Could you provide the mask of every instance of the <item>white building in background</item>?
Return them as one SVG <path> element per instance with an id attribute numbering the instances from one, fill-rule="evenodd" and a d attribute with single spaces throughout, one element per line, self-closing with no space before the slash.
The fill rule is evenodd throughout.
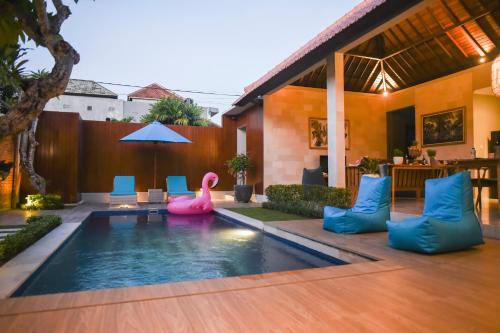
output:
<path id="1" fill-rule="evenodd" d="M 104 121 L 108 118 L 123 119 L 123 100 L 118 99 L 118 95 L 94 81 L 84 80 L 70 79 L 63 95 L 50 99 L 43 110 L 48 111 L 71 112 L 78 112 L 83 120 L 97 120 Z"/>
<path id="2" fill-rule="evenodd" d="M 132 122 L 140 122 L 141 117 L 148 113 L 153 104 L 162 98 L 175 97 L 183 99 L 182 97 L 155 82 L 128 95 L 126 100 L 119 99 L 117 94 L 94 81 L 86 80 L 70 79 L 64 94 L 49 100 L 44 109 L 46 111 L 71 112 L 78 112 L 83 120 L 91 120 L 104 121 L 114 119 L 120 120 L 124 118 L 132 117 Z M 202 107 L 205 112 L 201 115 L 206 119 L 210 119 L 220 111 L 216 108 Z"/>

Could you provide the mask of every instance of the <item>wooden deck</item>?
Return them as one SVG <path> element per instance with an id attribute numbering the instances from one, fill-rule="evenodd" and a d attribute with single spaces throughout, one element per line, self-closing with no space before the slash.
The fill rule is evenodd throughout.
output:
<path id="1" fill-rule="evenodd" d="M 500 241 L 487 239 L 486 245 L 468 251 L 432 256 L 412 254 L 387 248 L 385 233 L 361 235 L 338 235 L 322 230 L 320 220 L 270 222 L 275 226 L 288 231 L 377 257 L 380 261 L 315 269 L 201 281 L 19 298 L 0 301 L 0 332 L 263 332 L 268 331 L 309 332 L 500 332 Z"/>

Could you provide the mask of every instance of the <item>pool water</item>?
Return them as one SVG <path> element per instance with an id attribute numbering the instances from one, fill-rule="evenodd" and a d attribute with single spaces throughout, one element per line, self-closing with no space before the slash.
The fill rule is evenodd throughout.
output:
<path id="1" fill-rule="evenodd" d="M 150 215 L 136 215 L 118 216 L 92 216 L 82 226 L 54 255 L 17 290 L 14 296 L 21 296 L 144 285 L 191 280 L 196 280 L 329 266 L 342 263 L 340 260 L 304 250 L 258 231 L 247 228 L 214 215 L 194 216 Z"/>

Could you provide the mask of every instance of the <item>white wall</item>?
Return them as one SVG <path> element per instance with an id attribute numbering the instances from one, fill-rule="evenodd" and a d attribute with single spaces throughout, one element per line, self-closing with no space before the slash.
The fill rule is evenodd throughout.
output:
<path id="1" fill-rule="evenodd" d="M 108 118 L 122 119 L 123 115 L 123 100 L 118 99 L 95 97 L 82 96 L 63 95 L 50 99 L 43 110 L 49 111 L 70 112 L 78 112 L 83 120 L 95 120 L 104 121 Z M 92 107 L 92 110 L 88 110 L 88 106 Z"/>
<path id="2" fill-rule="evenodd" d="M 132 117 L 134 122 L 140 122 L 141 117 L 147 113 L 148 113 L 154 103 L 156 103 L 156 100 L 141 100 L 135 99 L 132 101 L 124 101 L 123 116 L 124 118 L 128 117 Z"/>

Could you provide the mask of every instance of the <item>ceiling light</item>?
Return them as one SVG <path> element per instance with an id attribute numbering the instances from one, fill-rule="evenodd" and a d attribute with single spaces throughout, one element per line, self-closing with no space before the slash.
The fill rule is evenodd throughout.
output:
<path id="1" fill-rule="evenodd" d="M 485 63 L 486 62 L 486 58 L 484 57 L 480 57 L 479 60 L 480 63 Z"/>

